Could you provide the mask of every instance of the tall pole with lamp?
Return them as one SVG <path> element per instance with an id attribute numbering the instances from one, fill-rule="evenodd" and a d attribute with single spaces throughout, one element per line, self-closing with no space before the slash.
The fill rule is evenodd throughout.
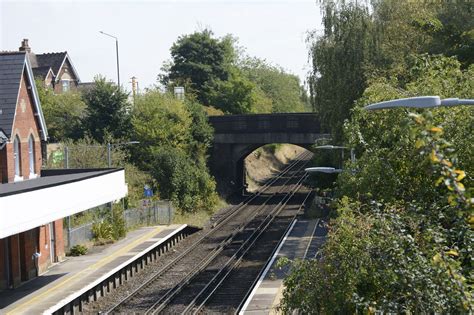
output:
<path id="1" fill-rule="evenodd" d="M 98 31 L 102 34 L 112 38 L 115 39 L 116 47 L 116 54 L 117 72 L 117 84 L 119 88 L 120 86 L 120 79 L 119 62 L 119 52 L 118 43 L 118 39 L 117 37 L 110 34 L 106 33 L 102 31 Z"/>

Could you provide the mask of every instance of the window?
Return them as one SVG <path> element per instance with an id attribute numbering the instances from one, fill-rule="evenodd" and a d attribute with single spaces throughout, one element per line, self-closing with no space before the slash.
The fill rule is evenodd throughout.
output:
<path id="1" fill-rule="evenodd" d="M 70 87 L 70 81 L 68 80 L 61 80 L 62 88 L 62 92 L 66 92 L 69 91 Z"/>
<path id="2" fill-rule="evenodd" d="M 17 136 L 15 136 L 14 143 L 13 142 L 14 150 L 14 160 L 15 176 L 15 180 L 21 180 L 21 151 L 20 138 Z"/>
<path id="3" fill-rule="evenodd" d="M 29 160 L 30 178 L 34 178 L 35 176 L 35 147 L 34 138 L 32 134 L 29 138 L 28 145 Z"/>

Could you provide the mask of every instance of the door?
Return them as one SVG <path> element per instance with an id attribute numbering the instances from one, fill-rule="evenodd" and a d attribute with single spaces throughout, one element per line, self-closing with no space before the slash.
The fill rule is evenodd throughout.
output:
<path id="1" fill-rule="evenodd" d="M 21 280 L 22 282 L 28 280 L 28 275 L 26 263 L 26 255 L 25 251 L 26 251 L 25 237 L 25 233 L 29 233 L 28 232 L 24 232 L 19 234 L 19 240 L 20 260 L 20 268 Z"/>

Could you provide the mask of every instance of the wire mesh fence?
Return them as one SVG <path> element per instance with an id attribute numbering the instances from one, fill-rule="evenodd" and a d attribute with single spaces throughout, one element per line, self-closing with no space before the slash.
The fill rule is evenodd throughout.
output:
<path id="1" fill-rule="evenodd" d="M 73 228 L 68 231 L 66 227 L 65 231 L 66 239 L 65 245 L 66 243 L 69 250 L 70 249 L 74 246 L 84 244 L 92 241 L 92 240 L 94 236 L 92 230 L 93 222 L 92 222 L 81 226 Z"/>
<path id="2" fill-rule="evenodd" d="M 123 214 L 127 230 L 140 226 L 163 225 L 168 225 L 172 223 L 175 211 L 170 201 L 156 201 L 144 200 L 140 207 L 125 210 Z M 82 245 L 93 241 L 94 237 L 92 229 L 94 223 L 102 219 L 96 219 L 95 221 L 87 223 L 77 227 L 69 228 L 66 226 L 64 230 L 65 240 L 68 250 L 77 245 Z"/>
<path id="3" fill-rule="evenodd" d="M 174 215 L 174 209 L 172 205 L 169 201 L 144 201 L 141 207 L 124 211 L 124 218 L 126 223 L 127 229 L 133 227 L 137 226 L 150 225 L 168 225 L 172 222 Z"/>

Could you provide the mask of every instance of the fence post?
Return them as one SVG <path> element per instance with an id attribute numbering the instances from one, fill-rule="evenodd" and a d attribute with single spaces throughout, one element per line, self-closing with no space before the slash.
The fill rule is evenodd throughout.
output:
<path id="1" fill-rule="evenodd" d="M 154 224 L 156 225 L 158 224 L 157 211 L 158 210 L 157 203 L 155 200 L 153 203 L 153 208 L 154 212 L 153 210 L 154 218 Z"/>
<path id="2" fill-rule="evenodd" d="M 64 154 L 65 168 L 68 169 L 69 169 L 69 150 L 68 146 L 65 146 L 64 150 Z"/>
<path id="3" fill-rule="evenodd" d="M 168 202 L 168 225 L 172 224 L 171 223 L 171 202 L 172 201 Z"/>

